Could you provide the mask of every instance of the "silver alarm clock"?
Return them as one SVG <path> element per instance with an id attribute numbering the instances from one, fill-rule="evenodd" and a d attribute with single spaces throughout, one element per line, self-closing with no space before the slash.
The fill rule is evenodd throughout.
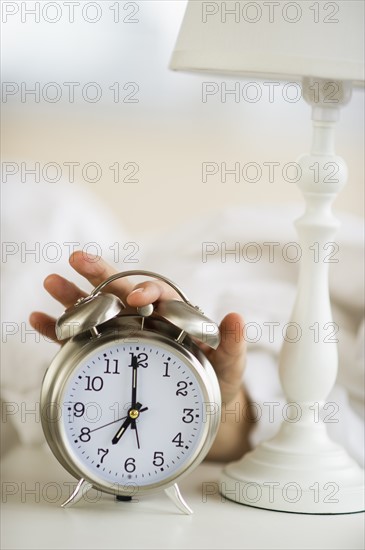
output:
<path id="1" fill-rule="evenodd" d="M 85 490 L 93 487 L 123 500 L 164 489 L 183 513 L 192 513 L 179 491 L 177 482 L 201 462 L 211 447 L 219 427 L 221 402 L 219 386 L 213 367 L 194 341 L 198 340 L 215 349 L 220 343 L 219 327 L 191 304 L 183 292 L 170 280 L 158 274 L 146 271 L 128 271 L 111 276 L 93 290 L 89 296 L 81 299 L 58 319 L 56 326 L 57 338 L 64 343 L 47 370 L 43 381 L 41 393 L 42 426 L 47 441 L 54 455 L 67 471 L 79 480 L 75 490 L 63 506 L 71 505 L 81 498 Z M 136 309 L 127 306 L 115 295 L 101 292 L 109 283 L 119 278 L 135 275 L 146 276 L 162 280 L 173 288 L 183 300 L 163 301 Z"/>

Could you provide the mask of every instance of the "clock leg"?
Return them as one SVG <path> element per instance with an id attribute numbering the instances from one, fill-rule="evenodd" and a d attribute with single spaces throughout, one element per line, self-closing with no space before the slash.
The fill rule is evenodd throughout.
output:
<path id="1" fill-rule="evenodd" d="M 85 479 L 81 478 L 72 494 L 70 496 L 61 506 L 62 507 L 66 507 L 71 506 L 79 501 L 87 491 L 91 488 L 92 488 L 92 484 L 86 481 Z"/>
<path id="2" fill-rule="evenodd" d="M 188 515 L 192 514 L 194 512 L 193 511 L 188 505 L 182 496 L 178 486 L 179 485 L 175 484 L 174 485 L 166 489 L 165 488 L 165 492 L 174 503 L 180 511 Z"/>

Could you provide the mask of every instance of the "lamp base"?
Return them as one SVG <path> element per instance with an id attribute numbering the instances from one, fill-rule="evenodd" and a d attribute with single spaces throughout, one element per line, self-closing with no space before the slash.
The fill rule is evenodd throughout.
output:
<path id="1" fill-rule="evenodd" d="M 334 443 L 323 430 L 314 430 L 317 434 L 313 434 L 297 425 L 283 425 L 278 434 L 272 439 L 261 444 L 253 451 L 248 453 L 239 461 L 227 465 L 223 471 L 220 481 L 220 493 L 228 499 L 239 503 L 261 508 L 279 511 L 312 514 L 341 514 L 365 511 L 364 480 L 364 472 L 342 447 Z M 306 440 L 306 434 L 311 441 Z"/>

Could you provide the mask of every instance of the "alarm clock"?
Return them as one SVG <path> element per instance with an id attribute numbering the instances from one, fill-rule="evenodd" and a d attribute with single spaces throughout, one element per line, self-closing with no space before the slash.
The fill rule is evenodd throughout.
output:
<path id="1" fill-rule="evenodd" d="M 135 270 L 115 274 L 101 283 L 85 298 L 80 299 L 63 313 L 56 323 L 56 336 L 63 344 L 45 374 L 41 391 L 41 418 L 44 435 L 51 450 L 63 467 L 78 480 L 75 490 L 62 506 L 69 506 L 75 503 L 92 487 L 100 491 L 114 495 L 119 500 L 130 500 L 132 496 L 142 495 L 164 490 L 180 509 L 187 514 L 192 512 L 180 493 L 177 482 L 198 466 L 210 449 L 219 427 L 221 403 L 219 385 L 214 369 L 196 342 L 202 342 L 215 350 L 220 342 L 219 327 L 204 315 L 197 306 L 193 306 L 179 287 L 164 276 L 149 271 Z M 116 295 L 101 291 L 112 281 L 126 276 L 144 276 L 164 281 L 175 290 L 181 299 L 157 302 L 140 308 L 132 308 L 123 303 Z"/>

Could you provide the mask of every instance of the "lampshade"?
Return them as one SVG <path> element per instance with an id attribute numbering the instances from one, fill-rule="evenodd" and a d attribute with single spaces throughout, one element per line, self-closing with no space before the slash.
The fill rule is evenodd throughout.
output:
<path id="1" fill-rule="evenodd" d="M 364 2 L 360 0 L 342 0 L 334 2 L 311 2 L 307 0 L 266 2 L 260 1 L 217 1 L 211 2 L 190 0 L 184 18 L 173 54 L 170 67 L 175 70 L 204 71 L 246 76 L 253 76 L 257 78 L 300 79 L 304 76 L 352 81 L 356 85 L 361 85 L 364 80 Z"/>

